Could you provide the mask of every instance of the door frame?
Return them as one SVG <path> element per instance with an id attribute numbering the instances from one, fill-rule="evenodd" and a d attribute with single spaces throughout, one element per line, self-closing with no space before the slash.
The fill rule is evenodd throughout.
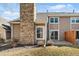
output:
<path id="1" fill-rule="evenodd" d="M 79 29 L 77 29 L 76 32 L 79 31 Z M 76 34 L 76 36 L 77 36 L 77 35 Z M 76 39 L 77 41 L 77 38 Z"/>
<path id="2" fill-rule="evenodd" d="M 57 31 L 58 33 L 58 41 L 59 39 L 59 30 L 49 30 L 49 40 L 53 40 L 50 38 L 51 34 L 50 32 L 53 31 Z"/>

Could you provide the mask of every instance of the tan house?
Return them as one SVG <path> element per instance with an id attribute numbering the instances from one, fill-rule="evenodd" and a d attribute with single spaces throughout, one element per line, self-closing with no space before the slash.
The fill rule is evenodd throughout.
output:
<path id="1" fill-rule="evenodd" d="M 4 39 L 6 42 L 7 39 L 11 39 L 11 35 L 10 37 L 11 34 L 11 31 L 10 26 L 8 22 L 8 20 L 7 22 L 4 18 L 0 17 L 0 39 Z"/>
<path id="2" fill-rule="evenodd" d="M 73 44 L 76 43 L 77 40 L 79 40 L 79 13 L 73 13 L 57 12 L 53 12 L 39 13 L 35 14 L 34 12 L 35 12 L 34 6 L 36 6 L 32 3 L 28 3 L 30 4 L 20 4 L 21 9 L 20 10 L 20 20 L 16 20 L 11 22 L 10 25 L 11 23 L 11 38 L 14 39 L 18 39 L 21 44 L 39 44 L 40 41 L 41 43 L 41 44 L 45 42 L 45 40 L 48 44 L 48 42 L 51 43 L 60 43 L 61 45 L 61 43 L 65 44 L 63 43 L 69 44 L 69 42 Z M 68 36 L 66 37 L 71 37 L 70 35 L 73 34 L 73 33 L 72 31 L 74 31 L 75 34 L 71 36 L 73 36 L 71 39 L 67 38 L 68 39 L 67 41 L 65 37 Z M 69 36 L 65 35 L 65 31 L 66 33 L 67 31 L 71 31 L 72 32 L 72 33 L 70 33 L 69 32 Z M 74 40 L 73 38 L 74 36 Z M 69 41 L 70 40 L 72 41 Z M 75 42 L 72 42 L 73 41 Z"/>

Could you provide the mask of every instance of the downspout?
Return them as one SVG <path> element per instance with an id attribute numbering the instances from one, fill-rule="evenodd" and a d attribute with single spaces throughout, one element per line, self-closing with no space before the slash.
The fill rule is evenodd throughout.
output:
<path id="1" fill-rule="evenodd" d="M 36 44 L 36 40 L 35 36 L 37 35 L 35 33 L 36 31 L 35 32 L 36 28 L 35 30 L 36 25 L 35 27 L 36 15 L 36 4 L 34 2 L 34 44 Z"/>
<path id="2" fill-rule="evenodd" d="M 48 9 L 46 13 L 46 17 L 45 28 L 45 34 L 46 32 L 45 37 L 45 42 L 44 47 L 46 47 L 47 41 L 47 29 L 48 17 Z"/>

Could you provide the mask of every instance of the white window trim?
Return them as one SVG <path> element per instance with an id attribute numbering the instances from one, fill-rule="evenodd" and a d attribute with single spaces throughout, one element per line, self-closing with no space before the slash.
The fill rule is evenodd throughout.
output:
<path id="1" fill-rule="evenodd" d="M 35 32 L 35 36 L 36 40 L 44 40 L 44 26 L 36 26 Z M 37 38 L 37 28 L 43 28 L 43 38 Z"/>
<path id="2" fill-rule="evenodd" d="M 49 30 L 49 37 L 50 35 L 50 31 L 52 32 L 53 31 L 58 31 L 58 41 L 59 39 L 59 30 L 54 30 Z M 50 38 L 49 38 L 49 40 L 53 40 Z"/>
<path id="3" fill-rule="evenodd" d="M 71 17 L 70 20 L 70 24 L 79 24 L 79 23 L 76 23 L 76 18 L 79 18 L 79 17 Z M 72 23 L 72 18 L 75 18 L 75 23 Z"/>
<path id="4" fill-rule="evenodd" d="M 49 24 L 59 24 L 59 17 L 49 17 Z M 51 23 L 50 20 L 52 18 L 58 18 L 58 23 Z"/>

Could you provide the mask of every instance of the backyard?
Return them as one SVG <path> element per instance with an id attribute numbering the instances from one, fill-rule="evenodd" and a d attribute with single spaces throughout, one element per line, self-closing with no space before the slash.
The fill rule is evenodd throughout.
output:
<path id="1" fill-rule="evenodd" d="M 79 48 L 72 47 L 62 46 L 49 46 L 45 48 L 43 47 L 30 48 L 24 47 L 19 47 L 13 48 L 6 50 L 1 51 L 0 54 L 2 56 L 79 56 Z"/>

